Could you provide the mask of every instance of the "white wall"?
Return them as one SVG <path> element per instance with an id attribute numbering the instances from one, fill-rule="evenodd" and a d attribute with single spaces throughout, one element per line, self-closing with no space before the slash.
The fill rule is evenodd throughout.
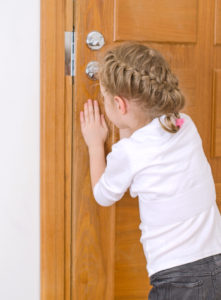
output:
<path id="1" fill-rule="evenodd" d="M 0 300 L 40 300 L 40 294 L 40 177 L 40 76 L 40 0 L 0 1 L 0 105 L 0 213 Z"/>

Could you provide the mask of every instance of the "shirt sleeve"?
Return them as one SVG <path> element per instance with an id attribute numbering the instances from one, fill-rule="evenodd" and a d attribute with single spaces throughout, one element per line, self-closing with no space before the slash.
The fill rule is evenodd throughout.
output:
<path id="1" fill-rule="evenodd" d="M 93 189 L 93 194 L 96 202 L 102 206 L 111 206 L 117 201 L 121 199 L 128 188 L 131 184 L 133 176 L 132 174 L 130 161 L 129 156 L 126 150 L 126 146 L 121 139 L 120 141 L 112 145 L 112 151 L 108 154 L 106 158 L 107 162 L 105 170 L 96 184 Z"/>

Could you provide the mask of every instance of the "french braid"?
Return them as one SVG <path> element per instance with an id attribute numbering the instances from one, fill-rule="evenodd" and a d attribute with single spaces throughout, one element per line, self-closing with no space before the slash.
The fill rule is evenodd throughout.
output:
<path id="1" fill-rule="evenodd" d="M 143 110 L 148 110 L 149 116 L 152 119 L 158 117 L 160 120 L 160 116 L 165 115 L 165 125 L 160 121 L 162 127 L 166 130 L 173 133 L 178 131 L 179 127 L 175 125 L 175 120 L 180 117 L 179 112 L 185 105 L 185 99 L 179 88 L 177 77 L 172 73 L 168 64 L 166 61 L 158 51 L 145 45 L 134 42 L 126 42 L 107 51 L 100 61 L 100 64 L 98 74 L 98 78 L 107 91 L 113 96 L 117 95 L 127 98 L 128 100 L 135 101 L 140 105 Z"/>

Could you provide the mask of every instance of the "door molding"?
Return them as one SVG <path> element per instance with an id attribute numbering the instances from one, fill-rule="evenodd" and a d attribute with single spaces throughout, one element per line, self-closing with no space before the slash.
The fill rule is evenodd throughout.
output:
<path id="1" fill-rule="evenodd" d="M 41 107 L 40 124 L 40 195 L 40 232 L 41 236 L 40 245 L 40 255 L 41 271 L 40 288 L 41 300 L 67 299 L 71 299 L 71 164 L 72 134 L 72 77 L 65 75 L 65 68 L 64 31 L 72 31 L 73 25 L 73 1 L 69 0 L 41 0 L 40 41 L 40 88 L 41 92 L 40 103 Z"/>

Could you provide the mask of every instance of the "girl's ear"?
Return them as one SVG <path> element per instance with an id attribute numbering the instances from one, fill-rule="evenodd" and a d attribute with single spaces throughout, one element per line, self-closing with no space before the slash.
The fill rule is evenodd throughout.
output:
<path id="1" fill-rule="evenodd" d="M 119 96 L 115 96 L 114 99 L 117 109 L 123 114 L 125 114 L 127 111 L 128 110 L 127 103 L 126 99 Z"/>

